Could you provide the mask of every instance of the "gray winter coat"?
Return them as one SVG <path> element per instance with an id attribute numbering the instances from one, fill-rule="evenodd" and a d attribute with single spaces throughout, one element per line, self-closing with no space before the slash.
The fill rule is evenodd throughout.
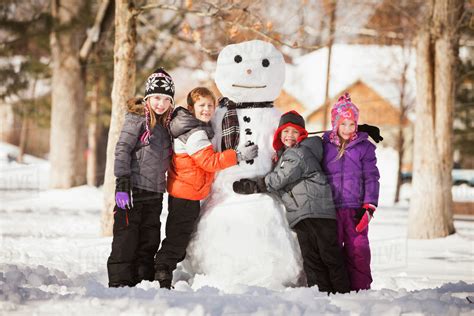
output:
<path id="1" fill-rule="evenodd" d="M 286 214 L 290 227 L 294 227 L 298 222 L 306 218 L 321 218 L 336 219 L 336 215 L 330 186 L 328 183 L 326 176 L 322 170 L 321 163 L 323 156 L 323 148 L 321 139 L 318 136 L 305 139 L 296 146 L 285 150 L 279 159 L 273 171 L 265 176 L 265 183 L 268 191 L 274 194 L 282 201 L 286 208 Z"/>
<path id="2" fill-rule="evenodd" d="M 153 192 L 159 192 L 164 193 L 166 190 L 166 173 L 168 169 L 172 152 L 170 138 L 167 129 L 158 124 L 152 130 L 148 145 L 145 145 L 140 142 L 139 138 L 145 130 L 145 116 L 131 112 L 129 103 L 129 112 L 126 114 L 124 122 L 115 151 L 114 175 L 118 178 L 129 177 L 131 188 L 137 188 Z M 137 103 L 139 107 L 143 105 Z"/>

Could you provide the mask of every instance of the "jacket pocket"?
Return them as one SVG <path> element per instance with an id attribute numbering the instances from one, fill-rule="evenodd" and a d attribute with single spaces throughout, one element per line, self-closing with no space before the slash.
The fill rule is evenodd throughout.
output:
<path id="1" fill-rule="evenodd" d="M 298 207 L 299 209 L 299 205 L 292 191 L 289 191 L 289 194 L 290 196 L 293 200 L 297 208 Z"/>
<path id="2" fill-rule="evenodd" d="M 281 200 L 283 203 L 287 212 L 293 212 L 297 211 L 299 207 L 297 202 L 296 199 L 291 191 L 292 190 L 288 191 L 284 191 L 282 195 L 281 196 Z"/>
<path id="3" fill-rule="evenodd" d="M 125 210 L 120 208 L 116 205 L 114 209 L 114 217 L 113 232 L 115 232 L 126 229 L 128 227 L 129 223 L 129 211 L 130 210 L 126 209 Z"/>

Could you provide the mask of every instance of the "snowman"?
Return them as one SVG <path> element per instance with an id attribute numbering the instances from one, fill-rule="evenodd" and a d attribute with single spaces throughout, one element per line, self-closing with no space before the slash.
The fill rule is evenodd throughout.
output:
<path id="1" fill-rule="evenodd" d="M 266 175 L 272 169 L 272 139 L 281 115 L 273 106 L 273 102 L 278 96 L 285 79 L 285 64 L 282 54 L 270 43 L 256 40 L 226 46 L 218 56 L 215 80 L 218 88 L 224 97 L 221 101 L 212 121 L 215 134 L 213 141 L 214 148 L 220 151 L 230 148 L 239 149 L 257 143 L 259 147 L 258 157 L 249 161 L 242 161 L 238 165 L 221 171 L 216 175 L 211 194 L 202 206 L 202 215 L 193 238 L 188 248 L 188 262 L 194 275 L 193 288 L 199 288 L 206 285 L 231 291 L 240 285 L 253 285 L 276 289 L 295 284 L 302 269 L 302 262 L 298 244 L 286 221 L 284 207 L 268 194 L 239 195 L 233 192 L 232 186 L 233 182 L 242 178 L 253 178 Z"/>

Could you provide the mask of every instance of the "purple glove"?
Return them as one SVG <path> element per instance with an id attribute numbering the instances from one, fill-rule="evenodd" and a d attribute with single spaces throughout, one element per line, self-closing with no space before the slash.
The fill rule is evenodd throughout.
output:
<path id="1" fill-rule="evenodd" d="M 130 210 L 130 198 L 128 193 L 126 192 L 116 192 L 115 200 L 118 207 L 125 210 L 125 207 L 128 207 Z"/>

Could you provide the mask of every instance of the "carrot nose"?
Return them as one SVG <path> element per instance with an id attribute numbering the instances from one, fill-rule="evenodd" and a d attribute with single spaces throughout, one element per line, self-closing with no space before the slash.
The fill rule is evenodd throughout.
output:
<path id="1" fill-rule="evenodd" d="M 252 72 L 252 70 L 250 69 L 248 69 L 246 70 L 247 74 L 251 74 Z"/>

